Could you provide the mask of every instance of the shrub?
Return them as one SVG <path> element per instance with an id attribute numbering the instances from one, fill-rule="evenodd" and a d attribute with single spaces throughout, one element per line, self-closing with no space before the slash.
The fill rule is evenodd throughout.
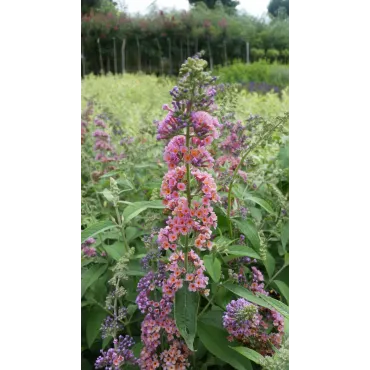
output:
<path id="1" fill-rule="evenodd" d="M 265 61 L 263 61 L 247 64 L 240 61 L 235 61 L 232 65 L 225 67 L 219 67 L 215 69 L 215 74 L 220 76 L 220 81 L 227 83 L 240 83 L 248 86 L 249 83 L 264 83 L 280 89 L 289 85 L 289 70 L 287 66 L 275 63 L 274 64 L 270 64 Z"/>

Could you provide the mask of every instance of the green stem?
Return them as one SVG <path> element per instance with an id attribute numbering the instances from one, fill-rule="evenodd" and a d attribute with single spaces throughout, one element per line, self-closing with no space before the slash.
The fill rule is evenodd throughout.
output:
<path id="1" fill-rule="evenodd" d="M 278 275 L 282 272 L 285 267 L 286 267 L 288 266 L 284 264 L 276 273 L 271 279 L 269 279 L 268 283 L 266 285 L 265 290 L 270 284 L 276 277 Z"/>
<path id="2" fill-rule="evenodd" d="M 203 309 L 198 315 L 198 318 L 205 312 L 210 305 L 211 303 L 212 305 L 213 300 L 215 297 L 217 293 L 217 289 L 215 293 L 210 300 L 209 299 L 207 304 Z"/>
<path id="3" fill-rule="evenodd" d="M 187 183 L 186 185 L 188 205 L 189 209 L 191 206 L 191 199 L 190 178 L 190 164 L 186 162 L 186 173 Z M 186 273 L 188 270 L 188 259 L 189 239 L 189 234 L 187 234 L 185 238 L 185 263 L 185 267 Z M 186 129 L 186 147 L 189 148 L 190 146 L 190 125 L 188 122 Z"/>
<path id="4" fill-rule="evenodd" d="M 119 207 L 115 207 L 116 214 L 117 218 L 118 225 L 120 226 L 121 234 L 123 239 L 125 251 L 127 253 L 129 252 L 129 248 L 125 234 L 123 227 L 122 220 L 119 213 L 118 208 Z"/>
<path id="5" fill-rule="evenodd" d="M 91 299 L 92 303 L 93 302 L 105 311 L 111 316 L 114 316 L 114 313 L 110 311 L 104 306 L 99 302 L 94 299 Z M 126 323 L 124 321 L 120 320 L 117 320 L 121 323 L 125 325 Z"/>

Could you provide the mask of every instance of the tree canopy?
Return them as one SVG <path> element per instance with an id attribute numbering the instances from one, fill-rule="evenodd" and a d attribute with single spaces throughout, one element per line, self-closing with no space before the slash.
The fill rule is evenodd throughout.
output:
<path id="1" fill-rule="evenodd" d="M 285 12 L 286 15 L 289 16 L 289 0 L 270 0 L 270 2 L 268 6 L 268 11 L 272 16 L 277 17 L 281 12 Z"/>
<path id="2" fill-rule="evenodd" d="M 189 3 L 192 5 L 200 2 L 204 2 L 207 6 L 208 8 L 213 9 L 214 9 L 217 1 L 221 1 L 219 0 L 189 0 Z M 239 6 L 239 1 L 231 0 L 221 0 L 222 5 L 227 8 L 235 8 L 238 4 Z"/>

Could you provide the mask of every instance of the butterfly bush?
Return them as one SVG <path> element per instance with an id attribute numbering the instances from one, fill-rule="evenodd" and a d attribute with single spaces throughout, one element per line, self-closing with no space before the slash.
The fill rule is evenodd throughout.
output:
<path id="1" fill-rule="evenodd" d="M 122 159 L 126 156 L 124 152 L 118 153 L 116 147 L 112 141 L 111 135 L 109 134 L 107 122 L 108 118 L 105 114 L 101 114 L 94 117 L 95 130 L 92 134 L 95 141 L 94 143 L 95 161 L 101 163 L 101 171 L 94 171 L 92 174 L 93 179 L 98 180 L 102 175 L 115 169 L 118 161 Z M 119 145 L 124 145 L 133 142 L 130 140 L 126 141 L 128 142 L 124 141 Z M 116 131 L 116 126 L 114 126 L 113 133 L 117 132 Z"/>
<path id="2" fill-rule="evenodd" d="M 81 122 L 81 144 L 84 144 L 86 139 L 86 136 L 88 132 L 88 128 L 91 117 L 94 111 L 93 103 L 92 101 L 88 101 L 86 107 L 82 113 Z"/>
<path id="3" fill-rule="evenodd" d="M 98 357 L 95 363 L 95 368 L 100 369 L 102 368 L 106 370 L 117 370 L 122 369 L 122 365 L 126 364 L 137 365 L 137 361 L 138 362 L 130 348 L 135 344 L 132 338 L 129 335 L 123 336 L 120 335 L 118 339 L 113 339 L 114 348 L 111 348 L 106 351 L 101 350 L 101 356 Z"/>
<path id="4" fill-rule="evenodd" d="M 246 134 L 245 136 L 243 132 L 245 130 L 240 121 L 233 123 L 227 120 L 222 129 L 222 135 L 224 138 L 220 145 L 220 149 L 223 155 L 218 158 L 216 162 L 215 168 L 218 173 L 220 178 L 226 179 L 230 177 L 238 166 L 240 162 L 240 154 L 242 150 L 248 147 Z M 243 170 L 238 170 L 238 174 L 246 183 L 247 179 L 247 175 Z M 227 166 L 227 170 L 223 172 L 222 168 Z"/>
<path id="5" fill-rule="evenodd" d="M 106 298 L 105 310 L 112 313 L 104 320 L 100 328 L 102 339 L 113 337 L 113 347 L 105 351 L 101 350 L 101 355 L 95 360 L 95 369 L 114 370 L 120 370 L 124 364 L 138 365 L 138 360 L 135 356 L 131 348 L 135 343 L 132 337 L 128 335 L 124 336 L 117 334 L 121 331 L 125 329 L 123 320 L 127 317 L 128 309 L 123 306 L 118 308 L 118 301 L 125 296 L 126 291 L 122 284 L 129 278 L 127 274 L 129 261 L 134 253 L 134 249 L 131 249 L 121 257 L 118 262 L 112 270 L 113 276 L 108 282 L 111 287 L 111 291 Z"/>
<path id="6" fill-rule="evenodd" d="M 228 338 L 231 341 L 235 339 L 244 345 L 259 352 L 263 356 L 270 356 L 274 354 L 272 345 L 279 348 L 282 342 L 284 327 L 284 319 L 278 312 L 261 307 L 249 302 L 244 297 L 230 302 L 226 307 L 226 311 L 223 316 L 223 325 L 230 335 Z"/>
<path id="7" fill-rule="evenodd" d="M 90 237 L 81 245 L 82 255 L 86 257 L 95 257 L 97 254 L 95 247 L 92 245 L 96 243 L 96 241 L 94 238 Z"/>
<path id="8" fill-rule="evenodd" d="M 216 90 L 212 84 L 216 79 L 203 70 L 208 63 L 197 56 L 188 59 L 181 67 L 179 85 L 174 87 L 170 92 L 172 99 L 171 107 L 166 104 L 162 107 L 168 113 L 164 119 L 156 122 L 157 128 L 157 139 L 167 141 L 163 157 L 168 166 L 168 172 L 164 175 L 160 193 L 169 216 L 164 227 L 158 231 L 157 242 L 158 250 L 149 254 L 142 262 L 144 269 L 154 265 L 140 281 L 137 288 L 139 293 L 136 302 L 142 313 L 146 314 L 141 326 L 141 339 L 144 345 L 140 355 L 139 364 L 141 369 L 185 369 L 190 365 L 188 361 L 190 351 L 182 339 L 173 318 L 172 311 L 176 292 L 183 287 L 192 292 L 199 292 L 205 296 L 209 296 L 208 279 L 204 274 L 205 268 L 203 262 L 197 252 L 212 249 L 212 229 L 217 227 L 217 217 L 213 210 L 212 204 L 220 201 L 215 181 L 206 170 L 213 167 L 214 161 L 207 147 L 219 136 L 220 122 L 211 114 L 216 110 L 215 99 Z M 164 262 L 159 258 L 164 252 L 169 258 Z"/>
<path id="9" fill-rule="evenodd" d="M 232 301 L 226 306 L 226 311 L 223 316 L 223 325 L 230 335 L 228 338 L 231 341 L 236 340 L 240 342 L 244 345 L 257 351 L 264 356 L 272 356 L 274 352 L 272 345 L 279 348 L 282 342 L 284 333 L 284 320 L 282 315 L 276 311 L 255 305 L 242 298 Z M 236 281 L 242 286 L 254 293 L 258 293 L 269 296 L 269 292 L 265 290 L 263 273 L 255 266 L 251 265 L 258 262 L 248 257 L 242 257 L 230 262 L 229 276 Z M 250 268 L 250 277 L 248 280 L 244 271 L 245 265 Z"/>

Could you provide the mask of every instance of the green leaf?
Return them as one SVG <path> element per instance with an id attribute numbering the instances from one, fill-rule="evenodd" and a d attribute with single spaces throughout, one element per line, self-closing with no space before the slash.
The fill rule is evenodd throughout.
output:
<path id="1" fill-rule="evenodd" d="M 166 208 L 164 206 L 161 200 L 156 200 L 154 201 L 148 201 L 136 202 L 126 207 L 123 213 L 124 218 L 124 222 L 128 222 L 135 217 L 144 211 L 149 208 L 160 209 Z"/>
<path id="2" fill-rule="evenodd" d="M 253 218 L 257 220 L 259 223 L 262 219 L 262 213 L 260 209 L 255 207 L 250 207 L 249 209 L 251 214 Z"/>
<path id="3" fill-rule="evenodd" d="M 107 315 L 104 311 L 97 307 L 94 307 L 88 314 L 86 324 L 86 338 L 89 349 L 91 346 L 93 344 L 99 333 L 102 322 L 105 319 Z"/>
<path id="4" fill-rule="evenodd" d="M 252 221 L 250 220 L 240 221 L 242 220 L 233 220 L 234 223 L 241 233 L 245 235 L 245 236 L 252 245 L 255 250 L 258 251 L 260 250 L 260 240 L 256 227 Z"/>
<path id="5" fill-rule="evenodd" d="M 275 260 L 273 256 L 268 252 L 267 253 L 266 259 L 264 262 L 265 267 L 267 271 L 269 278 L 271 278 L 272 277 L 275 270 Z"/>
<path id="6" fill-rule="evenodd" d="M 278 280 L 273 280 L 274 284 L 275 284 L 282 295 L 283 295 L 287 302 L 289 302 L 289 288 L 285 282 Z"/>
<path id="7" fill-rule="evenodd" d="M 97 223 L 88 227 L 84 230 L 82 231 L 81 236 L 81 244 L 85 242 L 89 237 L 92 237 L 97 235 L 107 230 L 117 227 L 112 221 L 108 220 L 104 220 Z"/>
<path id="8" fill-rule="evenodd" d="M 130 316 L 134 314 L 138 307 L 136 304 L 129 304 L 127 307 L 127 312 Z"/>
<path id="9" fill-rule="evenodd" d="M 202 315 L 199 320 L 208 325 L 214 326 L 220 329 L 223 329 L 222 321 L 223 313 L 224 311 L 220 309 L 218 310 L 211 310 Z"/>
<path id="10" fill-rule="evenodd" d="M 215 258 L 214 259 L 212 255 L 207 255 L 203 257 L 204 264 L 205 266 L 207 271 L 213 280 L 213 281 L 217 282 L 220 280 L 221 272 L 221 263 L 219 259 Z"/>
<path id="11" fill-rule="evenodd" d="M 271 205 L 266 201 L 258 197 L 248 194 L 247 193 L 244 197 L 244 200 L 248 200 L 258 204 L 263 208 L 269 213 L 271 214 L 275 214 L 275 212 Z"/>
<path id="12" fill-rule="evenodd" d="M 285 304 L 277 300 L 257 292 L 255 295 L 247 289 L 235 284 L 227 283 L 223 285 L 223 286 L 235 294 L 243 298 L 244 298 L 250 302 L 272 310 L 275 310 L 282 314 L 285 317 L 289 317 L 289 312 L 288 314 L 289 308 Z"/>
<path id="13" fill-rule="evenodd" d="M 130 226 L 126 228 L 125 231 L 127 242 L 129 242 L 133 240 L 142 235 L 146 234 L 148 232 L 143 231 L 136 227 L 132 227 Z"/>
<path id="14" fill-rule="evenodd" d="M 116 171 L 112 171 L 107 173 L 100 176 L 100 179 L 108 178 L 113 176 L 119 174 L 120 171 L 118 170 L 114 170 Z"/>
<path id="15" fill-rule="evenodd" d="M 223 361 L 227 362 L 229 364 L 234 368 L 238 370 L 252 370 L 252 365 L 248 359 L 237 353 L 230 347 L 230 343 L 227 339 L 228 333 L 224 329 L 220 329 L 215 327 L 211 325 L 208 325 L 201 320 L 198 320 L 198 334 L 200 339 L 209 352 L 210 352 L 215 356 Z"/>
<path id="16" fill-rule="evenodd" d="M 102 344 L 102 349 L 105 349 L 109 344 L 112 340 L 113 338 L 111 336 L 107 336 L 109 337 L 104 338 Z"/>
<path id="17" fill-rule="evenodd" d="M 133 354 L 134 352 L 135 357 L 139 358 L 140 356 L 141 351 L 143 347 L 143 343 L 139 342 L 140 343 L 136 343 L 132 348 Z"/>
<path id="18" fill-rule="evenodd" d="M 130 260 L 128 266 L 128 268 L 127 275 L 132 276 L 145 276 L 146 274 L 143 270 L 141 266 L 140 261 L 136 260 Z"/>
<path id="19" fill-rule="evenodd" d="M 188 290 L 188 284 L 184 283 L 183 287 L 177 291 L 175 295 L 174 310 L 174 316 L 177 327 L 181 335 L 184 339 L 187 345 L 192 352 L 194 349 L 193 344 L 197 330 L 197 314 L 199 303 L 200 298 L 198 292 L 192 292 Z"/>
<path id="20" fill-rule="evenodd" d="M 229 254 L 240 257 L 241 256 L 246 256 L 251 258 L 260 259 L 262 259 L 261 258 L 257 252 L 256 252 L 251 248 L 244 245 L 232 245 L 227 248 Z"/>
<path id="21" fill-rule="evenodd" d="M 289 333 L 289 318 L 284 318 L 284 334 L 288 335 Z"/>
<path id="22" fill-rule="evenodd" d="M 109 189 L 104 189 L 102 193 L 104 197 L 105 197 L 108 202 L 113 202 L 114 198 L 113 194 L 112 193 Z"/>
<path id="23" fill-rule="evenodd" d="M 81 283 L 81 297 L 85 294 L 86 290 L 107 270 L 108 265 L 106 264 L 102 264 L 97 265 L 94 265 L 82 274 Z"/>
<path id="24" fill-rule="evenodd" d="M 247 300 L 252 303 L 254 303 L 263 307 L 270 308 L 272 307 L 268 304 L 260 298 L 255 295 L 249 290 L 241 286 L 235 284 L 229 283 L 225 283 L 223 286 L 235 294 Z"/>
<path id="25" fill-rule="evenodd" d="M 271 306 L 266 308 L 269 308 L 277 311 L 281 314 L 286 318 L 289 319 L 289 307 L 282 302 L 257 292 L 257 296 Z"/>
<path id="26" fill-rule="evenodd" d="M 119 241 L 116 242 L 110 245 L 104 245 L 103 247 L 107 253 L 109 257 L 110 257 L 117 261 L 121 258 L 125 251 L 123 242 Z"/>
<path id="27" fill-rule="evenodd" d="M 289 223 L 287 223 L 283 225 L 281 233 L 281 242 L 285 252 L 286 249 L 286 246 L 289 239 Z"/>
<path id="28" fill-rule="evenodd" d="M 262 361 L 264 358 L 261 354 L 249 348 L 245 347 L 229 347 L 231 348 L 239 353 L 245 357 L 258 364 L 261 365 Z"/>

